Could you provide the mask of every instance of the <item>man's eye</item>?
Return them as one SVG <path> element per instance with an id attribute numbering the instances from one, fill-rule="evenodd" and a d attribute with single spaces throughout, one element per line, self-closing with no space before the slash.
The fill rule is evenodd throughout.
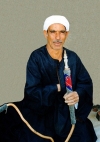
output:
<path id="1" fill-rule="evenodd" d="M 61 33 L 65 33 L 65 31 L 61 31 Z"/>
<path id="2" fill-rule="evenodd" d="M 51 33 L 55 33 L 55 31 L 50 31 Z"/>

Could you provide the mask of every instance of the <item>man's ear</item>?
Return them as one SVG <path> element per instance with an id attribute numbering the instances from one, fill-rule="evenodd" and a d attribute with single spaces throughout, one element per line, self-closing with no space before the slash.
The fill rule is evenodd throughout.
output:
<path id="1" fill-rule="evenodd" d="M 46 30 L 43 31 L 45 38 L 47 38 L 48 34 Z"/>
<path id="2" fill-rule="evenodd" d="M 66 39 L 68 37 L 69 33 L 69 31 L 66 31 Z"/>

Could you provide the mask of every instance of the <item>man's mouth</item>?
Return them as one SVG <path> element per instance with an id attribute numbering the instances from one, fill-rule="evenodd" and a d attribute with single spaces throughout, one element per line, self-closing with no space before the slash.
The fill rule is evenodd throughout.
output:
<path id="1" fill-rule="evenodd" d="M 61 45 L 62 41 L 54 41 L 53 43 L 56 45 Z"/>

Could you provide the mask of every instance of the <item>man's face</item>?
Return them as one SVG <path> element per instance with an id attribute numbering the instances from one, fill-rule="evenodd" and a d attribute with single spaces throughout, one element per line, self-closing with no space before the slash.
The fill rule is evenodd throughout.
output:
<path id="1" fill-rule="evenodd" d="M 58 24 L 52 24 L 48 29 L 48 31 L 44 31 L 44 34 L 47 40 L 47 47 L 50 48 L 55 49 L 53 50 L 58 50 L 62 49 L 64 43 L 67 37 L 68 33 L 67 31 L 66 33 L 66 30 L 64 26 L 65 25 L 60 24 L 56 23 Z"/>

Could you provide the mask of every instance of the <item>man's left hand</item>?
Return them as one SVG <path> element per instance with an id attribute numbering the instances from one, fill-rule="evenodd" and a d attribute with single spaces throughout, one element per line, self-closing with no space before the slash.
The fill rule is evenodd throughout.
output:
<path id="1" fill-rule="evenodd" d="M 65 99 L 65 103 L 67 103 L 69 105 L 74 105 L 79 102 L 79 97 L 78 93 L 74 91 L 75 92 L 72 92 L 68 94 L 67 93 L 62 97 Z"/>

